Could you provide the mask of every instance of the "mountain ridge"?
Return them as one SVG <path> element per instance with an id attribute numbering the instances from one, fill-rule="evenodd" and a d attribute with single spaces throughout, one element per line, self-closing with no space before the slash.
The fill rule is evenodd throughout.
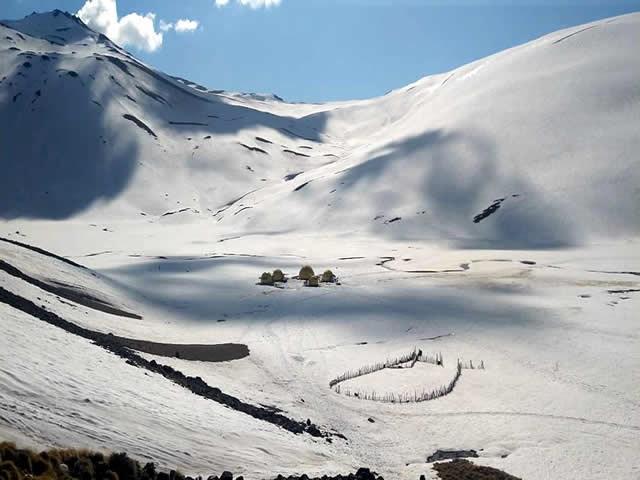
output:
<path id="1" fill-rule="evenodd" d="M 188 208 L 199 213 L 190 221 L 210 221 L 230 229 L 261 230 L 277 223 L 288 229 L 333 229 L 347 226 L 376 235 L 441 240 L 461 245 L 491 243 L 509 246 L 570 246 L 600 236 L 635 234 L 640 230 L 634 218 L 638 163 L 631 154 L 640 145 L 630 126 L 638 117 L 631 107 L 639 96 L 634 86 L 640 74 L 624 45 L 636 42 L 640 14 L 631 14 L 557 32 L 442 74 L 429 76 L 381 97 L 367 100 L 321 104 L 289 104 L 277 97 L 216 91 L 154 70 L 69 14 L 51 12 L 1 24 L 7 48 L 1 50 L 0 120 L 9 125 L 0 153 L 10 161 L 4 166 L 0 217 L 64 219 L 80 215 L 130 219 Z M 498 198 L 505 198 L 492 217 L 474 224 L 471 220 Z M 612 189 L 627 192 L 615 208 L 603 202 Z M 52 40 L 51 29 L 78 27 L 58 34 L 72 36 L 74 43 Z M 220 212 L 230 201 L 251 191 L 230 215 Z M 11 38 L 16 28 L 44 37 Z M 30 128 L 39 133 L 31 141 L 15 142 Z M 385 183 L 407 182 L 408 188 L 393 191 Z M 282 204 L 292 206 L 286 215 L 276 214 Z M 392 230 L 386 220 L 397 217 Z"/>

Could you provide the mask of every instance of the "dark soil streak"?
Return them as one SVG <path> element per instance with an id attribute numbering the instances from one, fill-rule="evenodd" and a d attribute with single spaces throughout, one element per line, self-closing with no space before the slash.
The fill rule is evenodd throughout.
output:
<path id="1" fill-rule="evenodd" d="M 247 207 L 244 207 L 234 213 L 234 216 L 240 213 L 245 210 L 253 208 L 254 207 L 249 206 L 245 206 Z"/>
<path id="2" fill-rule="evenodd" d="M 2 237 L 0 237 L 0 241 L 3 241 L 7 243 L 22 247 L 40 254 L 46 256 L 53 258 L 78 268 L 87 269 L 87 267 L 74 262 L 66 258 L 57 255 L 37 247 L 24 243 L 18 241 L 12 240 Z"/>
<path id="3" fill-rule="evenodd" d="M 138 119 L 132 115 L 128 114 L 123 114 L 123 118 L 124 118 L 134 123 L 140 128 L 146 131 L 147 133 L 155 138 L 157 138 L 157 136 L 148 126 Z"/>
<path id="4" fill-rule="evenodd" d="M 243 143 L 239 142 L 239 145 L 249 150 L 254 152 L 258 152 L 263 154 L 267 154 L 268 156 L 268 152 L 260 148 L 256 147 L 249 146 Z"/>
<path id="5" fill-rule="evenodd" d="M 284 177 L 285 182 L 286 181 L 289 181 L 294 179 L 298 176 L 304 173 L 305 172 L 299 172 L 297 173 L 289 174 Z"/>
<path id="6" fill-rule="evenodd" d="M 293 191 L 296 192 L 300 190 L 306 186 L 312 181 L 310 180 L 296 187 Z"/>
<path id="7" fill-rule="evenodd" d="M 479 214 L 474 217 L 473 220 L 474 223 L 478 223 L 488 217 L 494 213 L 500 208 L 502 203 L 506 199 L 502 198 L 500 199 L 496 199 L 490 206 L 485 209 Z"/>
<path id="8" fill-rule="evenodd" d="M 159 103 L 163 104 L 164 105 L 169 105 L 169 104 L 165 98 L 160 95 L 156 93 L 146 89 L 142 86 L 136 85 L 136 88 L 143 93 Z"/>
<path id="9" fill-rule="evenodd" d="M 188 122 L 172 121 L 167 122 L 171 125 L 175 125 L 194 126 L 208 126 L 208 124 L 207 123 L 195 122 Z"/>
<path id="10" fill-rule="evenodd" d="M 293 150 L 288 149 L 284 149 L 283 152 L 293 154 L 293 155 L 303 157 L 310 158 L 310 156 L 308 155 L 293 151 Z"/>
<path id="11" fill-rule="evenodd" d="M 75 287 L 60 282 L 50 281 L 51 283 L 45 282 L 30 276 L 4 261 L 0 259 L 0 269 L 10 275 L 20 279 L 43 290 L 66 299 L 73 302 L 95 310 L 127 318 L 138 319 L 143 319 L 140 315 L 122 310 L 114 306 Z"/>
<path id="12" fill-rule="evenodd" d="M 572 33 L 561 38 L 553 42 L 552 43 L 552 44 L 556 44 L 577 34 L 596 27 L 598 25 L 593 25 L 588 27 L 587 27 Z"/>
<path id="13" fill-rule="evenodd" d="M 114 336 L 93 331 L 79 326 L 70 322 L 22 297 L 14 294 L 0 287 L 0 301 L 16 309 L 75 335 L 91 340 L 98 346 L 105 349 L 126 360 L 128 364 L 156 373 L 202 397 L 212 400 L 263 421 L 269 422 L 295 434 L 300 434 L 306 432 L 315 437 L 331 437 L 332 433 L 322 432 L 313 424 L 294 420 L 276 412 L 244 402 L 223 392 L 218 388 L 209 386 L 201 377 L 189 377 L 169 366 L 160 364 L 153 360 L 148 361 L 125 346 Z"/>

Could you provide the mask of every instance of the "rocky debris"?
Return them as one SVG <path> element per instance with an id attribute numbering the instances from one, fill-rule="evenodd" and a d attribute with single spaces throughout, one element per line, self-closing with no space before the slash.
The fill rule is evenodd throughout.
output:
<path id="1" fill-rule="evenodd" d="M 27 299 L 0 287 L 0 301 L 27 314 L 75 335 L 91 340 L 96 345 L 109 351 L 126 360 L 127 364 L 156 373 L 199 396 L 209 399 L 260 420 L 274 424 L 292 433 L 297 434 L 307 433 L 315 437 L 323 437 L 338 436 L 338 434 L 320 431 L 314 424 L 308 425 L 304 422 L 294 420 L 279 413 L 241 401 L 237 398 L 223 392 L 219 388 L 210 386 L 200 377 L 190 377 L 167 365 L 162 365 L 153 360 L 149 361 L 125 346 L 113 335 L 93 331 L 79 326 L 64 319 Z"/>
<path id="2" fill-rule="evenodd" d="M 57 255 L 37 247 L 21 242 L 14 240 L 8 239 L 0 236 L 0 241 L 2 241 L 14 245 L 19 246 L 40 254 L 63 262 L 69 265 L 84 269 L 88 269 L 86 267 L 66 258 Z"/>
<path id="3" fill-rule="evenodd" d="M 119 58 L 107 55 L 101 56 L 96 55 L 96 59 L 99 60 L 105 59 L 117 67 L 121 70 L 127 75 L 134 78 L 136 77 L 130 72 L 125 62 L 120 59 Z"/>
<path id="4" fill-rule="evenodd" d="M 310 180 L 296 187 L 293 191 L 296 192 L 300 190 L 306 186 L 312 181 Z"/>
<path id="5" fill-rule="evenodd" d="M 267 154 L 269 153 L 262 149 L 257 147 L 253 147 L 240 142 L 239 141 L 239 145 L 251 151 L 269 155 Z"/>
<path id="6" fill-rule="evenodd" d="M 111 81 L 115 83 L 118 86 L 123 89 L 125 88 L 119 83 L 119 81 L 112 75 L 110 75 L 110 77 Z"/>
<path id="7" fill-rule="evenodd" d="M 188 207 L 177 210 L 167 212 L 161 215 L 161 217 L 169 216 L 172 215 L 176 214 L 181 213 L 192 210 L 192 209 Z"/>
<path id="8" fill-rule="evenodd" d="M 306 154 L 299 153 L 289 149 L 284 149 L 283 152 L 292 154 L 296 156 L 305 157 L 309 158 L 310 156 Z"/>
<path id="9" fill-rule="evenodd" d="M 200 122 L 180 121 L 169 121 L 168 123 L 171 125 L 175 125 L 194 126 L 209 126 L 207 125 L 209 124 Z"/>
<path id="10" fill-rule="evenodd" d="M 138 119 L 134 116 L 129 114 L 123 114 L 123 118 L 124 118 L 134 123 L 140 128 L 146 131 L 147 133 L 157 139 L 157 135 L 144 123 Z"/>
<path id="11" fill-rule="evenodd" d="M 160 95 L 145 88 L 139 85 L 136 85 L 136 88 L 144 94 L 148 96 L 159 103 L 160 103 L 164 105 L 169 105 L 169 104 L 165 98 Z"/>
<path id="12" fill-rule="evenodd" d="M 295 178 L 305 172 L 296 172 L 298 173 L 289 174 L 284 177 L 284 178 L 285 181 L 289 181 L 295 179 Z"/>
<path id="13" fill-rule="evenodd" d="M 455 459 L 450 462 L 438 463 L 434 464 L 433 469 L 438 472 L 438 477 L 443 480 L 478 479 L 505 480 L 521 480 L 519 478 L 497 469 L 491 467 L 476 465 L 469 461 L 464 459 Z"/>
<path id="14" fill-rule="evenodd" d="M 610 294 L 626 294 L 631 293 L 640 292 L 640 289 L 620 289 L 616 290 L 608 290 L 606 291 Z"/>
<path id="15" fill-rule="evenodd" d="M 501 206 L 502 202 L 504 202 L 505 198 L 500 198 L 493 201 L 493 203 L 479 214 L 474 217 L 473 220 L 474 223 L 478 223 L 484 219 L 488 217 L 497 211 Z"/>
<path id="16" fill-rule="evenodd" d="M 103 312 L 123 317 L 137 319 L 143 319 L 140 315 L 122 310 L 104 300 L 89 294 L 85 291 L 70 286 L 60 282 L 56 282 L 46 283 L 38 279 L 25 274 L 15 267 L 0 259 L 0 271 L 4 271 L 10 275 L 20 279 L 43 290 L 66 299 L 77 304 Z"/>
<path id="17" fill-rule="evenodd" d="M 304 474 L 300 476 L 292 475 L 288 476 L 278 475 L 275 480 L 384 480 L 384 478 L 376 473 L 371 471 L 369 468 L 361 467 L 355 473 L 351 473 L 344 475 L 340 474 L 333 476 L 324 475 L 321 477 L 309 477 L 308 475 Z"/>
<path id="18" fill-rule="evenodd" d="M 220 476 L 212 475 L 207 478 L 207 480 L 234 480 L 233 474 L 229 471 L 224 471 Z M 244 480 L 244 476 L 237 476 L 235 480 Z M 199 476 L 198 478 L 194 480 L 202 480 Z M 188 476 L 186 480 L 191 480 Z"/>
<path id="19" fill-rule="evenodd" d="M 433 454 L 427 458 L 427 463 L 430 463 L 445 460 L 460 458 L 477 458 L 478 456 L 477 452 L 472 449 L 470 450 L 438 450 Z"/>

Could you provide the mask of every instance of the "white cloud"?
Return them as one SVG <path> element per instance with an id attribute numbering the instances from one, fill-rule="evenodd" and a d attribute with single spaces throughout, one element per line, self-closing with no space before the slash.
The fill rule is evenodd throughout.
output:
<path id="1" fill-rule="evenodd" d="M 159 22 L 159 28 L 162 32 L 166 32 L 170 30 L 174 27 L 173 23 L 168 23 L 161 19 Z"/>
<path id="2" fill-rule="evenodd" d="M 116 0 L 87 0 L 77 14 L 89 27 L 106 35 L 115 42 L 124 46 L 131 45 L 137 48 L 148 51 L 156 51 L 162 44 L 164 35 L 155 31 L 154 22 L 156 16 L 152 13 L 148 13 L 144 16 L 134 13 L 130 14 L 118 19 Z"/>
<path id="3" fill-rule="evenodd" d="M 281 2 L 281 0 L 236 0 L 237 3 L 244 6 L 248 6 L 254 9 L 265 7 L 278 6 Z M 230 0 L 215 0 L 215 3 L 219 8 L 228 4 Z"/>
<path id="4" fill-rule="evenodd" d="M 175 25 L 175 32 L 182 32 L 193 31 L 198 28 L 199 22 L 195 20 L 183 19 L 179 19 Z"/>

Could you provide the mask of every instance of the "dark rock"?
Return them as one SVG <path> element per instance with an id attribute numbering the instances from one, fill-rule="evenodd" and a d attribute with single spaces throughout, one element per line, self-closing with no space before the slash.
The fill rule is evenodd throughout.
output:
<path id="1" fill-rule="evenodd" d="M 376 480 L 376 476 L 371 472 L 369 468 L 362 467 L 357 470 L 356 475 L 355 475 L 358 480 Z"/>
<path id="2" fill-rule="evenodd" d="M 220 477 L 220 480 L 233 480 L 233 475 L 232 473 L 228 471 L 224 471 Z"/>
<path id="3" fill-rule="evenodd" d="M 124 345 L 114 336 L 90 330 L 70 322 L 22 297 L 14 294 L 0 286 L 0 303 L 5 303 L 45 322 L 73 334 L 87 339 L 127 361 L 131 361 L 136 366 L 157 373 L 176 384 L 191 391 L 197 395 L 215 401 L 260 420 L 272 423 L 294 434 L 301 434 L 305 432 L 316 437 L 326 436 L 314 425 L 308 426 L 304 423 L 287 417 L 273 410 L 243 402 L 236 398 L 223 392 L 218 388 L 210 386 L 200 379 L 187 376 L 169 366 L 146 360 Z M 118 474 L 120 480 L 127 480 L 126 475 L 120 475 L 121 472 L 110 463 L 109 468 Z M 0 260 L 0 266 L 10 274 L 13 267 Z M 15 275 L 21 278 L 25 275 L 16 270 Z M 333 436 L 341 436 L 337 433 L 332 433 Z M 118 467 L 127 462 L 123 460 Z M 167 475 L 165 479 L 157 480 L 170 480 Z M 115 458 L 112 454 L 111 461 Z"/>
<path id="4" fill-rule="evenodd" d="M 478 456 L 477 452 L 472 449 L 470 450 L 438 450 L 432 455 L 427 458 L 427 463 L 430 463 L 438 461 L 451 459 L 462 458 L 477 458 Z"/>
<path id="5" fill-rule="evenodd" d="M 369 417 L 368 420 L 370 423 L 375 423 L 375 420 L 373 418 Z"/>
<path id="6" fill-rule="evenodd" d="M 155 464 L 152 462 L 146 463 L 142 470 L 142 478 L 145 479 L 155 480 L 157 473 L 155 468 Z"/>
<path id="7" fill-rule="evenodd" d="M 307 427 L 306 432 L 315 437 L 321 437 L 323 436 L 321 431 L 313 424 L 311 424 L 311 425 Z"/>

